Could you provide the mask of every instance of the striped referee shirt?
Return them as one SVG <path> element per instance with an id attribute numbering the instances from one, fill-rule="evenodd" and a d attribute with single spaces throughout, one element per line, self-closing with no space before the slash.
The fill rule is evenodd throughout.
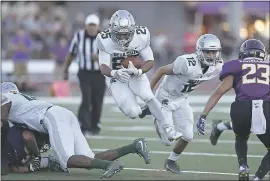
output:
<path id="1" fill-rule="evenodd" d="M 96 40 L 96 36 L 89 36 L 86 31 L 87 30 L 81 30 L 77 32 L 74 35 L 70 45 L 69 52 L 72 56 L 77 57 L 79 68 L 80 70 L 95 71 L 100 71 L 99 69 L 99 65 L 98 61 L 94 61 L 91 57 L 92 54 L 98 54 L 98 52 Z"/>

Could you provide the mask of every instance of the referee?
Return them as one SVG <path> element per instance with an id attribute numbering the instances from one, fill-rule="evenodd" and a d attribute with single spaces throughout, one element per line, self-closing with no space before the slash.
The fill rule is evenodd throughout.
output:
<path id="1" fill-rule="evenodd" d="M 88 138 L 92 135 L 100 134 L 99 133 L 101 129 L 99 126 L 104 94 L 105 90 L 105 78 L 100 71 L 99 67 L 98 58 L 98 51 L 96 41 L 96 37 L 99 32 L 99 26 L 100 22 L 99 17 L 94 14 L 86 16 L 85 23 L 85 29 L 79 31 L 74 34 L 72 41 L 70 45 L 69 53 L 65 62 L 64 69 L 64 80 L 68 80 L 68 70 L 71 63 L 74 58 L 77 58 L 79 67 L 78 75 L 82 96 L 82 100 L 81 104 L 79 108 L 78 118 L 81 124 L 81 129 L 84 135 Z"/>

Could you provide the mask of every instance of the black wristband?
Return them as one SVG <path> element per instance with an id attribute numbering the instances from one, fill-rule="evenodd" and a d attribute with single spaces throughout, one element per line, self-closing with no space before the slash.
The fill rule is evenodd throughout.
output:
<path id="1" fill-rule="evenodd" d="M 201 115 L 200 118 L 206 119 L 206 115 Z"/>

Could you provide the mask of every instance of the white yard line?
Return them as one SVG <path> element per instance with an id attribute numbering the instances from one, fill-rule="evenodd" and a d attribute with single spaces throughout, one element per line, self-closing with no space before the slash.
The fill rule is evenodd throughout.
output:
<path id="1" fill-rule="evenodd" d="M 197 152 L 199 153 L 191 152 L 184 152 L 180 155 L 196 156 L 201 156 L 218 157 L 237 157 L 237 155 L 233 154 L 221 154 L 211 153 L 207 153 Z M 168 155 L 172 152 L 166 151 L 150 151 L 150 153 L 155 154 L 164 154 Z M 261 158 L 264 156 L 260 155 L 248 155 L 248 158 Z M 100 152 L 105 151 L 110 149 L 91 149 L 94 151 Z"/>
<path id="2" fill-rule="evenodd" d="M 77 96 L 75 97 L 66 97 L 62 98 L 48 97 L 37 97 L 41 100 L 43 100 L 49 102 L 53 104 L 58 104 L 73 105 L 77 105 L 81 103 L 81 97 Z M 207 101 L 208 100 L 208 96 L 190 96 L 189 99 L 190 103 L 193 104 L 205 104 Z M 223 104 L 228 103 L 226 104 L 233 102 L 234 98 L 234 96 L 223 96 L 219 102 L 220 104 L 225 103 Z M 225 107 L 226 106 L 221 106 L 213 109 L 214 112 L 225 113 L 229 113 L 229 106 Z M 105 96 L 104 100 L 104 104 L 114 104 L 115 102 L 112 96 Z M 197 113 L 202 111 L 204 107 L 202 106 L 192 106 L 193 111 Z M 114 106 L 111 108 L 112 112 L 121 112 L 117 106 Z M 144 103 L 142 101 L 138 99 L 138 103 L 140 104 Z"/>
<path id="3" fill-rule="evenodd" d="M 81 100 L 81 97 L 77 96 L 73 97 L 65 97 L 61 98 L 49 97 L 38 97 L 39 99 L 44 100 L 50 102 L 54 104 L 80 104 Z M 191 104 L 192 103 L 200 104 L 198 103 L 204 104 L 206 103 L 209 97 L 210 96 L 200 95 L 192 95 L 188 98 Z M 230 103 L 234 101 L 234 96 L 230 95 L 226 95 L 228 96 L 223 96 L 219 101 L 219 103 Z M 104 101 L 105 104 L 112 104 L 115 102 L 112 96 L 105 96 Z M 143 103 L 142 101 L 138 99 L 139 103 Z"/>
<path id="4" fill-rule="evenodd" d="M 89 139 L 98 140 L 119 140 L 128 141 L 132 141 L 136 139 L 136 137 L 129 137 L 113 136 L 105 135 L 103 136 L 93 136 Z M 210 143 L 209 139 L 193 139 L 192 142 L 195 143 Z M 233 140 L 220 140 L 219 139 L 218 144 L 233 144 L 236 142 Z M 160 139 L 158 138 L 150 137 L 146 137 L 146 140 L 149 141 L 156 141 L 160 142 Z M 262 144 L 261 142 L 257 141 L 248 141 L 248 144 L 254 145 L 258 145 Z"/>
<path id="5" fill-rule="evenodd" d="M 198 171 L 180 171 L 183 173 L 193 173 L 204 174 L 208 174 L 223 175 L 237 175 L 239 174 L 233 173 L 218 172 L 214 172 Z M 147 171 L 162 172 L 166 172 L 166 170 L 160 169 L 155 169 L 139 168 L 125 168 L 123 169 L 128 170 L 143 171 Z"/>
<path id="6" fill-rule="evenodd" d="M 107 131 L 122 132 L 156 132 L 155 127 L 154 129 L 154 125 L 144 126 L 135 126 L 131 125 L 129 126 L 102 126 L 102 129 Z M 205 131 L 206 133 L 210 133 L 211 132 L 210 125 L 206 125 L 206 129 Z M 194 132 L 196 132 L 196 129 L 194 129 Z"/>
<path id="7" fill-rule="evenodd" d="M 230 107 L 229 106 L 225 107 L 226 106 L 219 106 L 221 107 L 217 107 L 213 109 L 213 112 L 223 113 L 227 113 L 227 115 L 230 111 Z M 198 113 L 202 112 L 204 108 L 204 106 L 191 106 L 193 111 L 193 112 Z M 121 110 L 116 106 L 112 106 L 114 107 L 111 107 L 112 112 L 122 113 L 121 112 Z"/>
<path id="8" fill-rule="evenodd" d="M 220 175 L 227 175 L 235 176 L 239 175 L 236 173 L 220 172 L 216 172 L 200 171 L 184 171 L 184 170 L 180 172 L 184 173 L 199 174 L 205 174 Z M 139 168 L 123 168 L 126 170 L 142 171 L 146 171 L 161 172 L 166 172 L 166 170 L 160 169 L 155 169 Z M 251 174 L 249 175 L 253 177 L 254 175 L 255 174 Z M 266 175 L 266 177 L 269 177 L 269 175 Z"/>

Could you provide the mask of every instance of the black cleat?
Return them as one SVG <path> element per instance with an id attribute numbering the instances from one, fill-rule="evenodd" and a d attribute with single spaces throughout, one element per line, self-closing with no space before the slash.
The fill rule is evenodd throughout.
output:
<path id="1" fill-rule="evenodd" d="M 151 115 L 151 113 L 148 107 L 149 106 L 145 106 L 143 107 L 142 108 L 142 113 L 138 116 L 141 118 L 143 118 L 147 115 Z"/>
<path id="2" fill-rule="evenodd" d="M 112 177 L 114 175 L 122 170 L 123 170 L 124 165 L 119 161 L 115 160 L 117 161 L 114 161 L 107 167 L 105 172 L 104 173 L 100 178 L 103 179 Z"/>
<path id="3" fill-rule="evenodd" d="M 249 181 L 249 171 L 247 167 L 245 169 L 240 171 L 239 174 L 239 181 Z"/>
<path id="4" fill-rule="evenodd" d="M 177 161 L 169 160 L 171 159 L 166 159 L 165 162 L 164 167 L 166 170 L 176 174 L 180 174 L 181 172 L 179 166 L 176 162 Z"/>
<path id="5" fill-rule="evenodd" d="M 212 145 L 215 146 L 217 143 L 218 139 L 223 131 L 218 130 L 217 125 L 221 122 L 223 121 L 220 120 L 214 120 L 212 126 L 212 130 L 210 136 L 210 140 Z"/>
<path id="6" fill-rule="evenodd" d="M 48 157 L 43 157 L 48 159 L 48 169 L 53 172 L 60 172 L 69 173 L 69 169 L 67 168 L 62 167 L 55 156 L 51 154 L 49 154 Z"/>

